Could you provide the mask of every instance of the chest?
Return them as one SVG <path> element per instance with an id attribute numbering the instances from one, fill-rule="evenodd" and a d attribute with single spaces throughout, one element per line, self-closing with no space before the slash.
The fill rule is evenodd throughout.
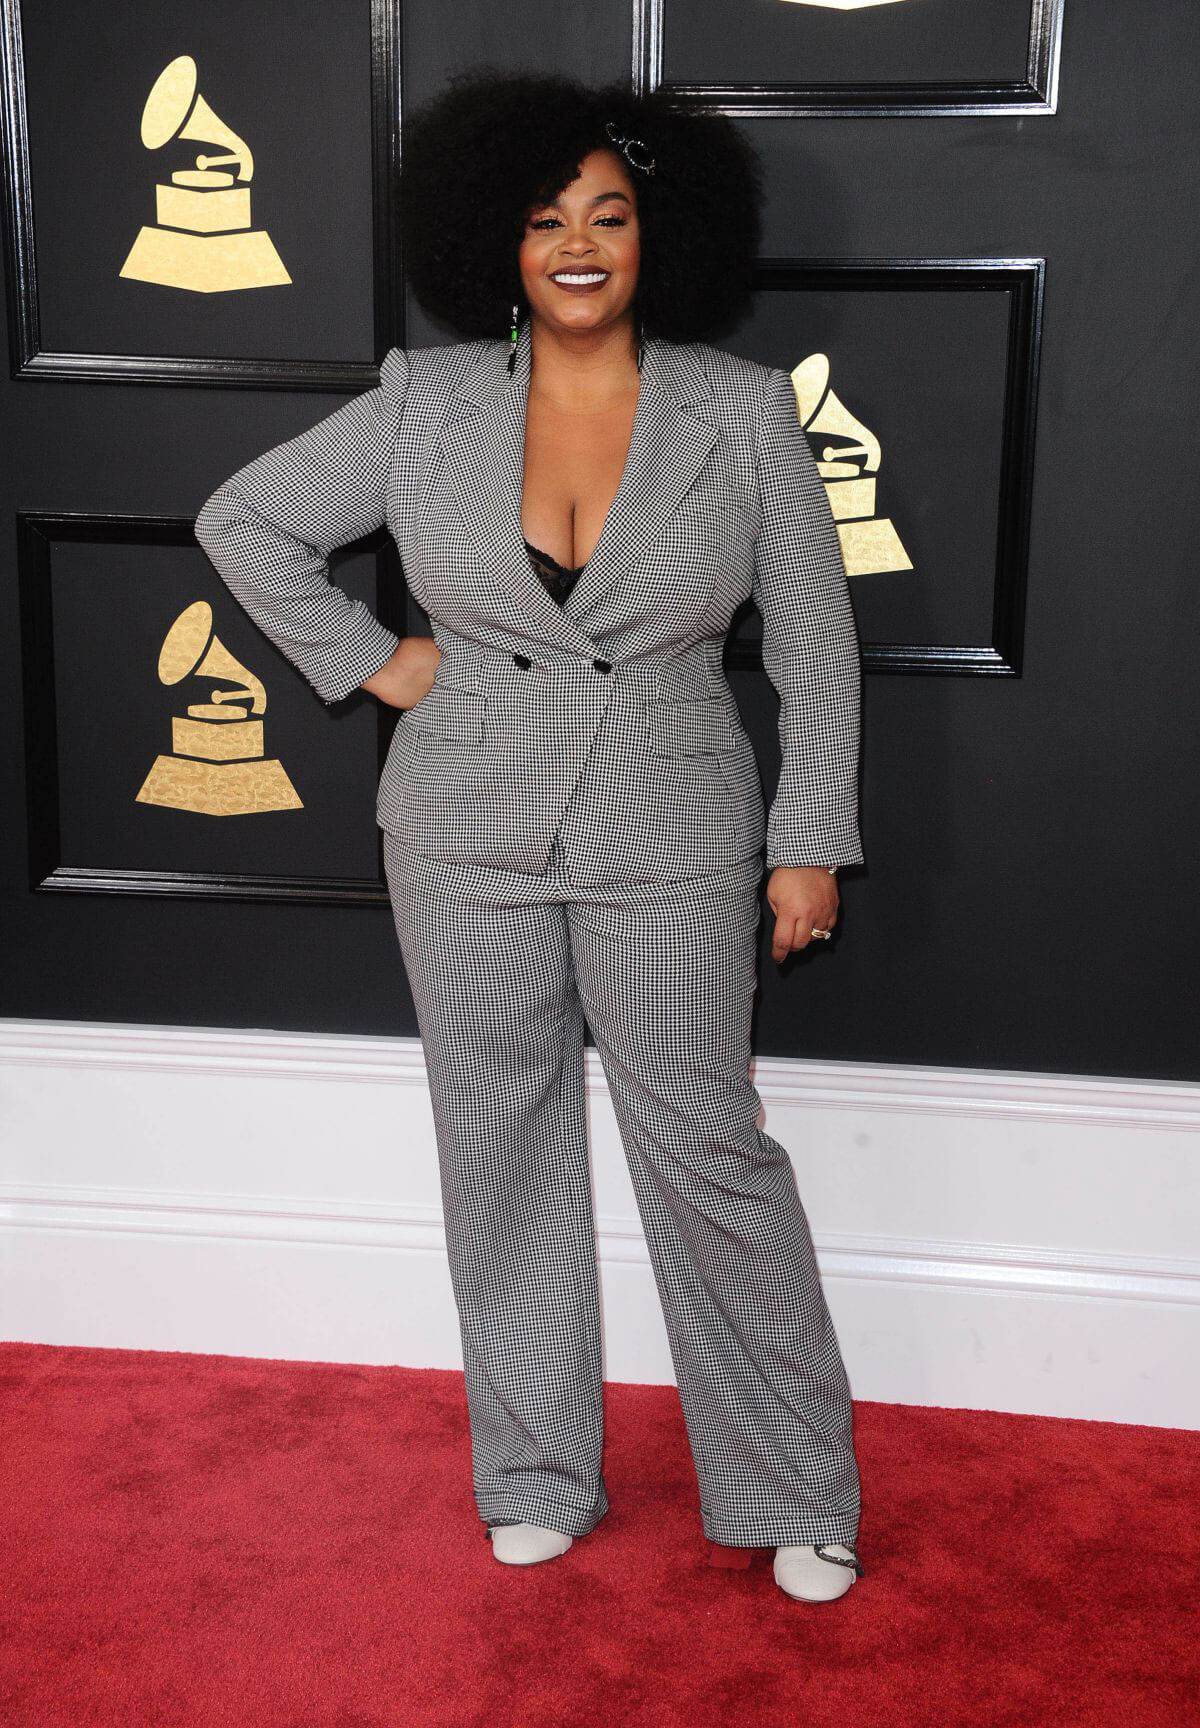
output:
<path id="1" fill-rule="evenodd" d="M 636 411 L 636 394 L 608 409 L 583 413 L 565 412 L 530 396 L 525 421 L 522 526 L 525 537 L 568 568 L 579 567 L 589 559 L 623 477 Z"/>

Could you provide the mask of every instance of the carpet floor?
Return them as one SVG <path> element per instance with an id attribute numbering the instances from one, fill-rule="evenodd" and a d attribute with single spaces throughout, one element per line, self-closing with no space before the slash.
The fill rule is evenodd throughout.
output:
<path id="1" fill-rule="evenodd" d="M 0 1343 L 0 1722 L 11 1728 L 545 1728 L 706 1728 L 743 1722 L 893 1728 L 1188 1728 L 1200 1720 L 1200 1432 L 935 1407 L 856 1402 L 855 1436 L 864 1493 L 859 1548 L 866 1574 L 833 1604 L 797 1603 L 773 1584 L 770 1548 L 743 1552 L 744 1566 L 717 1565 L 700 1525 L 697 1486 L 675 1387 L 605 1386 L 607 1516 L 561 1558 L 526 1568 L 498 1564 L 473 1505 L 463 1376 L 456 1372 Z"/>

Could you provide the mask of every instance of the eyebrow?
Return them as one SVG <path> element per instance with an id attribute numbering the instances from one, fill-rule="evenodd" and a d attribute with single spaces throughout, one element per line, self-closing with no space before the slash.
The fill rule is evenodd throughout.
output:
<path id="1" fill-rule="evenodd" d="M 628 196 L 619 190 L 614 190 L 596 195 L 589 200 L 589 204 L 593 206 L 609 200 L 619 199 L 632 207 L 632 203 Z M 539 205 L 533 205 L 534 209 L 549 209 L 558 207 L 558 199 L 556 198 Z"/>

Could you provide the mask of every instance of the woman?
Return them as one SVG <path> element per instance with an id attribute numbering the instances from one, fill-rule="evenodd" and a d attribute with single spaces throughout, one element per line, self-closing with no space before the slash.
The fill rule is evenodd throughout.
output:
<path id="1" fill-rule="evenodd" d="M 851 1397 L 788 1153 L 756 1125 L 762 1103 L 748 1076 L 764 838 L 776 961 L 829 934 L 838 913 L 837 866 L 863 861 L 857 821 L 860 662 L 839 542 L 787 375 L 701 341 L 744 306 L 758 229 L 758 170 L 730 121 L 672 111 L 661 98 L 483 73 L 459 79 L 410 127 L 403 213 L 409 280 L 424 306 L 464 339 L 385 355 L 378 386 L 238 471 L 204 504 L 195 532 L 234 596 L 329 703 L 361 687 L 400 710 L 377 800 L 391 903 L 423 1040 L 436 1128 L 448 1254 L 462 1337 L 476 1504 L 498 1561 L 528 1565 L 560 1555 L 604 1517 L 601 1336 L 583 1088 L 585 1021 L 607 1074 L 664 1315 L 709 1541 L 730 1548 L 775 1546 L 774 1581 L 801 1601 L 839 1598 L 861 1573 Z M 753 753 L 721 666 L 730 616 L 752 592 L 764 621 L 764 664 L 779 694 L 782 768 L 768 819 Z M 387 522 L 434 638 L 399 638 L 329 581 L 328 552 Z"/>

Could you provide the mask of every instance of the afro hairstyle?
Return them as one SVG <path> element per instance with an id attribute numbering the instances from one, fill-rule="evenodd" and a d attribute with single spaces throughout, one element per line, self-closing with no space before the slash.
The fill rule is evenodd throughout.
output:
<path id="1" fill-rule="evenodd" d="M 637 191 L 641 252 L 635 308 L 646 334 L 684 343 L 709 338 L 732 326 L 747 303 L 761 226 L 761 171 L 757 157 L 741 132 L 723 115 L 675 109 L 660 92 L 638 97 L 622 85 L 593 88 L 557 75 L 513 75 L 485 67 L 460 73 L 405 124 L 399 217 L 407 276 L 417 301 L 430 317 L 467 339 L 507 336 L 513 303 L 525 306 L 517 256 L 530 210 L 553 199 L 578 175 L 583 158 L 595 148 L 613 149 L 605 124 L 613 121 L 619 137 L 641 139 L 655 160 L 655 173 L 628 171 Z"/>

